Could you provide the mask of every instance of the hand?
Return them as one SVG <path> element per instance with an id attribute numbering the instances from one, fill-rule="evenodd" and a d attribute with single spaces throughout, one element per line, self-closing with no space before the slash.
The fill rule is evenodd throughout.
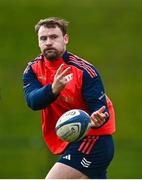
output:
<path id="1" fill-rule="evenodd" d="M 91 116 L 91 127 L 94 128 L 92 127 L 97 128 L 101 126 L 105 123 L 107 117 L 108 119 L 109 115 L 106 111 L 105 113 L 104 111 L 106 107 L 104 106 L 102 106 L 99 110 L 95 111 Z"/>
<path id="2" fill-rule="evenodd" d="M 67 67 L 67 68 L 63 70 L 63 68 L 64 64 L 62 64 L 57 70 L 56 74 L 55 74 L 53 83 L 52 84 L 52 92 L 55 94 L 59 94 L 65 87 L 72 79 L 73 78 L 73 74 L 71 73 L 67 75 L 66 74 L 68 71 L 69 73 L 70 67 Z"/>

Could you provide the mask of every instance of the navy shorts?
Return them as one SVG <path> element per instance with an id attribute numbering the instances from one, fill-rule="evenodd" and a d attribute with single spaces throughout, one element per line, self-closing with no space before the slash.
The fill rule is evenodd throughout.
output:
<path id="1" fill-rule="evenodd" d="M 79 141 L 72 143 L 68 146 L 64 153 L 60 158 L 58 161 L 59 162 L 67 165 L 72 167 L 81 172 L 87 176 L 92 179 L 104 179 L 108 178 L 106 176 L 107 169 L 110 163 L 113 158 L 114 152 L 114 147 L 113 140 L 111 135 L 107 135 L 103 136 L 88 136 Z"/>

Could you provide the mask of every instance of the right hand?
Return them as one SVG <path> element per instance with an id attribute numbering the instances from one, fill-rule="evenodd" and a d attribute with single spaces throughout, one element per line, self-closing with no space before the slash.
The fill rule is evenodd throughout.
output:
<path id="1" fill-rule="evenodd" d="M 59 94 L 65 87 L 72 79 L 73 78 L 73 74 L 71 73 L 67 75 L 65 74 L 70 71 L 70 67 L 67 67 L 67 68 L 63 70 L 63 68 L 64 64 L 61 64 L 59 68 L 58 68 L 56 73 L 54 77 L 54 79 L 52 85 L 52 92 L 55 94 Z"/>
<path id="2" fill-rule="evenodd" d="M 94 128 L 92 127 L 97 128 L 101 126 L 106 122 L 106 118 L 108 118 L 108 116 L 109 116 L 107 112 L 104 112 L 106 108 L 107 107 L 103 106 L 101 108 L 94 112 L 93 113 L 91 116 L 91 127 Z"/>

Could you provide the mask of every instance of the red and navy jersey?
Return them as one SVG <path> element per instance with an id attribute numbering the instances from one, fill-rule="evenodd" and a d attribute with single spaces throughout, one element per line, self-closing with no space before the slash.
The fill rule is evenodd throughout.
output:
<path id="1" fill-rule="evenodd" d="M 45 141 L 51 151 L 55 154 L 61 154 L 65 150 L 69 143 L 63 141 L 57 137 L 55 130 L 55 126 L 57 121 L 62 114 L 69 110 L 74 109 L 81 109 L 85 111 L 91 115 L 94 111 L 98 110 L 101 106 L 106 106 L 106 110 L 109 114 L 109 118 L 107 122 L 102 126 L 100 128 L 92 129 L 88 132 L 88 135 L 109 135 L 115 133 L 115 116 L 113 106 L 111 102 L 104 92 L 104 88 L 99 74 L 95 67 L 84 60 L 73 54 L 66 51 L 63 56 L 63 58 L 53 61 L 49 61 L 42 55 L 38 57 L 33 61 L 29 63 L 23 74 L 24 88 L 25 97 L 27 102 L 28 106 L 34 110 L 42 110 L 42 129 L 44 136 Z M 73 78 L 58 95 L 54 95 L 51 88 L 53 81 L 55 75 L 57 70 L 62 63 L 65 68 L 70 67 L 70 72 L 68 72 L 73 74 Z"/>

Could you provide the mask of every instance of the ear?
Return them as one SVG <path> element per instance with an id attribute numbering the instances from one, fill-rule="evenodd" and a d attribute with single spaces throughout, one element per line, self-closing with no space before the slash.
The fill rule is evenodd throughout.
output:
<path id="1" fill-rule="evenodd" d="M 69 40 L 69 38 L 68 34 L 65 34 L 64 37 L 64 43 L 67 44 L 68 44 Z"/>

